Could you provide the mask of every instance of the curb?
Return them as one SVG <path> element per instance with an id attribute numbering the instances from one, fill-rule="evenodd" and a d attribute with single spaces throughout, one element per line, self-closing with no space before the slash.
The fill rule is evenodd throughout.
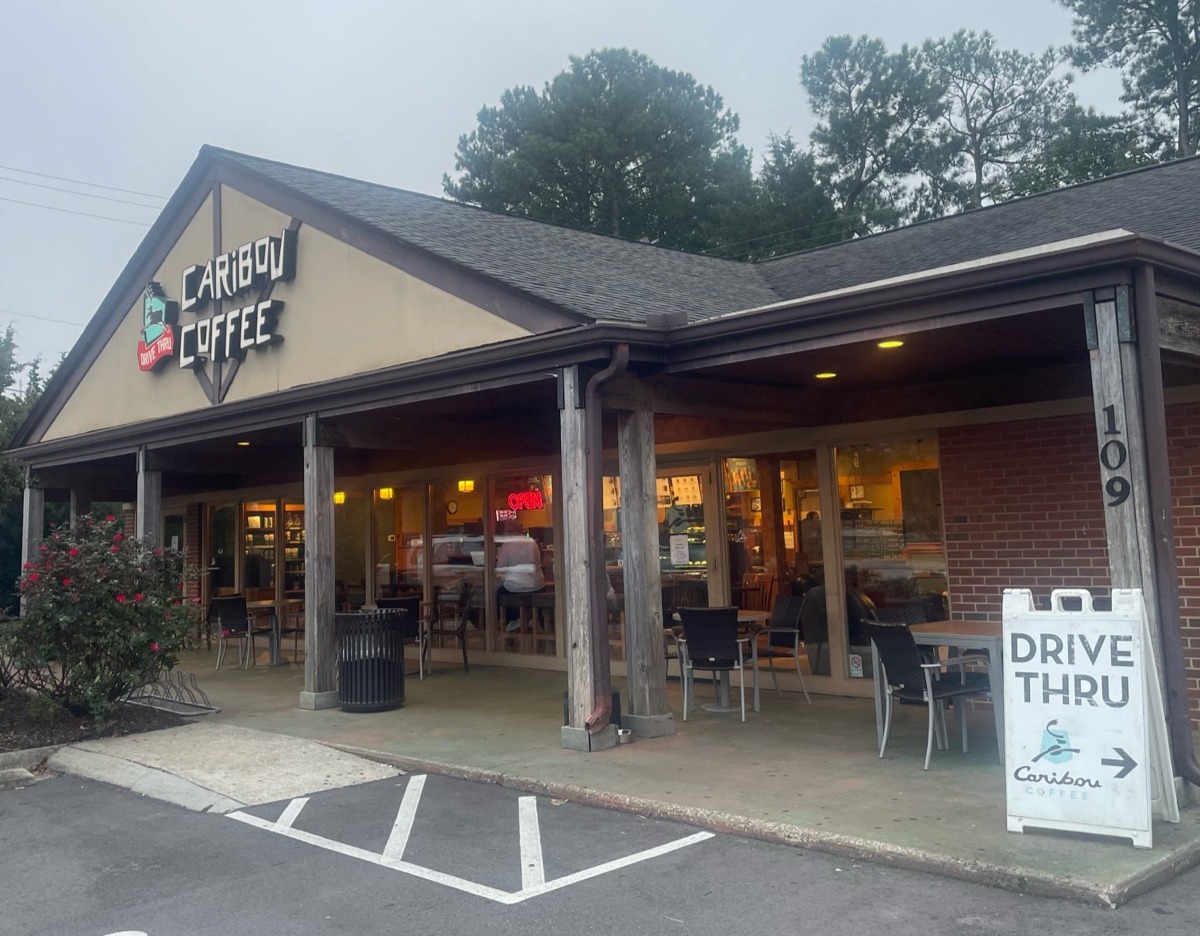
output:
<path id="1" fill-rule="evenodd" d="M 819 830 L 682 805 L 414 757 L 403 756 L 350 745 L 322 742 L 337 750 L 412 772 L 424 772 L 568 800 L 575 803 L 683 823 L 712 831 L 910 870 L 944 876 L 1030 895 L 1075 900 L 1115 908 L 1200 864 L 1200 842 L 1165 856 L 1152 867 L 1114 885 L 1100 884 L 1063 875 L 1030 873 L 996 863 L 956 859 L 920 850 Z"/>
<path id="2" fill-rule="evenodd" d="M 61 745 L 53 745 L 44 747 L 24 749 L 14 751 L 0 752 L 0 770 L 23 768 L 29 770 L 44 762 L 58 751 Z"/>

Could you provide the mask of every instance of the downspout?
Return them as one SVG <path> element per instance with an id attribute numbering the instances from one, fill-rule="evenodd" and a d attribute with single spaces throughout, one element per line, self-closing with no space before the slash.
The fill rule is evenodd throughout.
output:
<path id="1" fill-rule="evenodd" d="M 591 632 L 591 660 L 595 697 L 593 710 L 583 724 L 590 733 L 595 734 L 607 726 L 611 716 L 611 676 L 608 643 L 607 606 L 607 583 L 603 534 L 603 503 L 601 495 L 602 473 L 602 423 L 599 391 L 609 381 L 626 370 L 629 362 L 629 344 L 621 343 L 615 346 L 609 365 L 589 379 L 585 391 L 585 461 L 587 506 L 588 560 L 590 572 L 589 604 Z"/>
<path id="2" fill-rule="evenodd" d="M 1159 338 L 1159 324 L 1153 268 L 1145 264 L 1135 270 L 1135 304 L 1138 326 L 1137 355 L 1146 443 L 1151 526 L 1155 552 L 1154 563 L 1158 576 L 1158 616 L 1161 642 L 1164 689 L 1174 766 L 1179 775 L 1195 786 L 1200 786 L 1200 763 L 1197 759 L 1191 727 L 1187 681 L 1188 677 L 1183 651 L 1184 643 L 1180 625 L 1180 607 L 1173 523 Z"/>

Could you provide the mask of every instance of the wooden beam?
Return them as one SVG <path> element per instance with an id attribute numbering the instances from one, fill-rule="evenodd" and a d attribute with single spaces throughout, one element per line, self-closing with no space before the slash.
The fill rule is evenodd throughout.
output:
<path id="1" fill-rule="evenodd" d="M 595 703 L 594 676 L 591 657 L 594 649 L 590 616 L 590 587 L 585 422 L 585 411 L 582 405 L 583 379 L 579 367 L 564 367 L 560 372 L 560 438 L 562 467 L 563 541 L 563 578 L 560 586 L 563 594 L 559 604 L 565 611 L 565 635 L 567 651 L 568 723 L 563 732 L 563 747 L 588 750 L 585 722 Z"/>
<path id="2" fill-rule="evenodd" d="M 305 556 L 305 639 L 306 649 L 304 690 L 301 694 L 300 707 L 313 709 L 333 707 L 337 703 L 336 676 L 338 645 L 335 624 L 335 583 L 334 550 L 335 536 L 333 502 L 334 482 L 334 448 L 320 444 L 320 425 L 316 416 L 311 414 L 304 419 L 304 456 Z"/>
<path id="3" fill-rule="evenodd" d="M 667 707 L 663 615 L 659 550 L 654 423 L 653 412 L 644 407 L 634 411 L 618 412 L 618 449 L 621 501 L 621 538 L 623 557 L 626 644 L 628 651 L 628 726 L 639 736 L 661 736 L 675 733 L 673 716 Z"/>
<path id="4" fill-rule="evenodd" d="M 143 446 L 138 449 L 137 458 L 137 489 L 135 511 L 135 536 L 151 547 L 156 547 L 158 542 L 161 513 L 162 473 L 151 466 L 155 463 L 148 448 Z"/>
<path id="5" fill-rule="evenodd" d="M 1192 358 L 1200 358 L 1200 308 L 1178 300 L 1158 297 L 1157 305 L 1158 313 L 1158 343 L 1162 350 L 1185 355 Z"/>

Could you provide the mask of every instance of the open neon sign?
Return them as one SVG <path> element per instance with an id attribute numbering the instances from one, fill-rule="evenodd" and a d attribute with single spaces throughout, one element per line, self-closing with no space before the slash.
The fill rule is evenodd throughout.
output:
<path id="1" fill-rule="evenodd" d="M 514 511 L 543 509 L 545 505 L 544 497 L 541 491 L 537 490 L 522 491 L 509 494 L 507 501 L 509 508 Z"/>

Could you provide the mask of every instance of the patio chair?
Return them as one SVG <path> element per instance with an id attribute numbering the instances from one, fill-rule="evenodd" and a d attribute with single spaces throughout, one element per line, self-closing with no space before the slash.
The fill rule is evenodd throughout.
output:
<path id="1" fill-rule="evenodd" d="M 819 585 L 809 589 L 804 596 L 801 607 L 800 617 L 801 640 L 804 645 L 809 664 L 810 672 L 815 675 L 829 675 L 829 661 L 825 656 L 829 642 L 828 625 L 825 604 L 824 587 Z"/>
<path id="2" fill-rule="evenodd" d="M 774 664 L 776 659 L 788 659 L 793 661 L 806 701 L 811 704 L 800 665 L 802 639 L 800 617 L 804 599 L 789 595 L 784 595 L 777 598 L 767 627 L 759 631 L 755 638 L 757 642 L 754 657 L 756 671 L 759 661 L 767 660 L 776 692 L 781 693 Z"/>
<path id="3" fill-rule="evenodd" d="M 464 671 L 469 673 L 466 629 L 468 625 L 473 590 L 472 583 L 464 577 L 453 583 L 448 583 L 437 596 L 432 616 L 426 624 L 426 639 L 423 653 L 427 655 L 434 638 L 453 638 L 458 640 L 462 650 Z"/>
<path id="4" fill-rule="evenodd" d="M 719 673 L 731 674 L 735 669 L 739 674 L 739 685 L 741 709 L 741 720 L 745 722 L 745 690 L 743 645 L 747 639 L 738 637 L 738 607 L 698 608 L 679 608 L 683 630 L 684 650 L 681 659 L 684 678 L 683 697 L 683 720 L 687 720 L 689 695 L 694 696 L 694 670 L 712 671 L 715 679 Z"/>
<path id="5" fill-rule="evenodd" d="M 418 595 L 395 598 L 377 598 L 375 604 L 380 610 L 397 609 L 405 611 L 401 626 L 402 634 L 402 645 L 415 644 L 418 649 L 418 677 L 423 680 L 426 631 L 420 616 L 421 599 Z"/>
<path id="6" fill-rule="evenodd" d="M 947 747 L 944 712 L 946 701 L 991 692 L 988 673 L 966 671 L 965 665 L 981 663 L 980 657 L 954 658 L 936 662 L 924 662 L 911 632 L 906 625 L 889 625 L 866 621 L 865 627 L 878 652 L 885 695 L 885 721 L 879 757 L 884 757 L 889 737 L 895 700 L 924 703 L 928 714 L 927 744 L 923 769 L 928 770 L 935 736 L 940 750 Z M 964 704 L 955 705 L 958 718 L 964 753 L 968 750 L 967 730 Z M 947 672 L 956 666 L 958 670 L 957 678 Z M 946 673 L 944 678 L 934 679 L 940 673 Z"/>
<path id="7" fill-rule="evenodd" d="M 239 666 L 248 667 L 255 664 L 255 635 L 266 634 L 269 640 L 274 627 L 270 620 L 264 625 L 260 622 L 258 616 L 249 615 L 245 594 L 212 597 L 208 612 L 208 624 L 211 635 L 217 639 L 218 647 L 216 669 L 220 669 L 229 641 L 237 641 L 239 646 Z"/>

